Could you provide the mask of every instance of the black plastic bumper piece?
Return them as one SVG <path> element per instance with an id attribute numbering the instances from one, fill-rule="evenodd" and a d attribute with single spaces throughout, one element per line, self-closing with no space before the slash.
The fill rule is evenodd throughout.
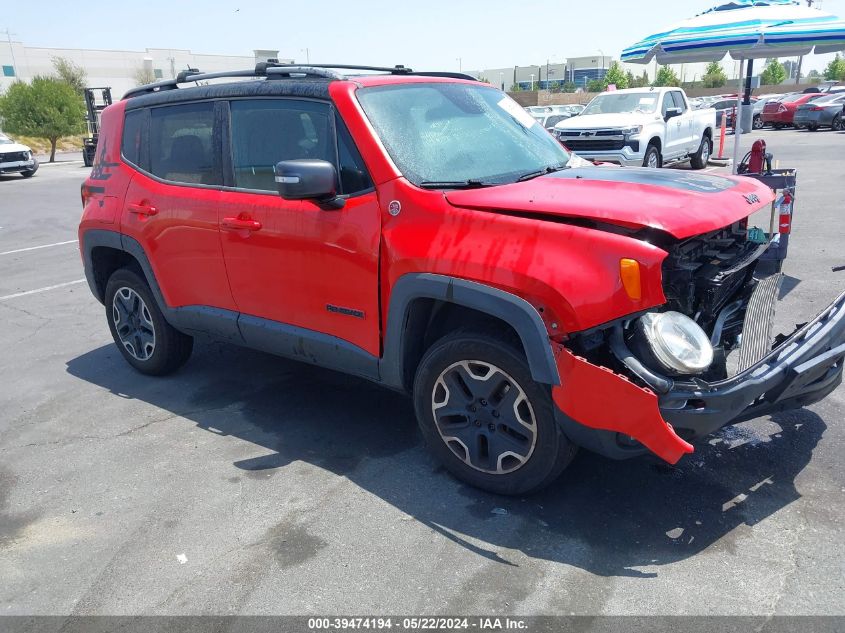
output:
<path id="1" fill-rule="evenodd" d="M 830 306 L 751 367 L 726 380 L 712 383 L 676 382 L 670 391 L 660 396 L 659 401 L 662 416 L 685 439 L 690 440 L 706 436 L 726 425 L 781 411 L 799 408 L 819 401 L 833 391 L 842 381 L 845 358 L 845 293 L 842 293 Z"/>

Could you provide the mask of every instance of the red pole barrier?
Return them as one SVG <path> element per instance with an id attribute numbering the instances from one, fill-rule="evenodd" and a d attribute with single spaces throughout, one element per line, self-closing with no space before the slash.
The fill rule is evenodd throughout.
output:
<path id="1" fill-rule="evenodd" d="M 720 135 L 718 159 L 725 159 L 723 154 L 726 132 L 726 112 L 723 112 L 721 122 Z"/>

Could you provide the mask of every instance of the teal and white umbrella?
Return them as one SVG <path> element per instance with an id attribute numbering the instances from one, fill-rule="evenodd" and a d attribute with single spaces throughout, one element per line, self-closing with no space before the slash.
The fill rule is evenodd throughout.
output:
<path id="1" fill-rule="evenodd" d="M 754 58 L 799 56 L 811 53 L 826 53 L 845 49 L 845 20 L 819 10 L 804 6 L 795 0 L 733 0 L 712 8 L 697 16 L 650 36 L 623 50 L 621 57 L 622 62 L 646 64 L 654 60 L 663 65 L 685 63 L 719 61 L 729 54 L 734 60 L 748 60 L 747 76 L 751 75 Z M 734 171 L 739 160 L 741 123 L 736 128 L 734 143 Z M 737 120 L 742 121 L 743 97 L 737 96 Z M 746 83 L 745 106 L 749 107 L 750 83 Z"/>
<path id="2" fill-rule="evenodd" d="M 733 0 L 646 38 L 623 50 L 621 57 L 622 62 L 647 63 L 655 59 L 660 64 L 670 64 L 717 61 L 729 54 L 735 60 L 806 55 L 812 52 L 826 53 L 845 49 L 845 21 L 822 11 L 804 6 L 793 0 Z"/>

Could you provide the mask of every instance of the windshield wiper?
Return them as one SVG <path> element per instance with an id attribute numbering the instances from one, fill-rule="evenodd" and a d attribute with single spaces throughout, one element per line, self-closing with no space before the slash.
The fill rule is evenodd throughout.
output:
<path id="1" fill-rule="evenodd" d="M 515 182 L 521 182 L 525 181 L 559 171 L 567 167 L 566 163 L 554 166 L 549 166 L 537 171 L 527 173 L 519 176 Z"/>
<path id="2" fill-rule="evenodd" d="M 493 186 L 493 183 L 485 182 L 475 179 L 467 179 L 469 180 L 457 181 L 422 181 L 418 186 L 425 189 L 469 189 Z"/>

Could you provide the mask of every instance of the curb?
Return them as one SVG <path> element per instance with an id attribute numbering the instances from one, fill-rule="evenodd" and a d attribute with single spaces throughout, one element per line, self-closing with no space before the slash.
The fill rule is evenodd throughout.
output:
<path id="1" fill-rule="evenodd" d="M 39 169 L 50 166 L 68 165 L 81 163 L 85 162 L 81 159 L 77 160 L 56 161 L 52 163 L 48 162 L 39 162 Z"/>
<path id="2" fill-rule="evenodd" d="M 720 167 L 724 167 L 732 165 L 732 159 L 728 158 L 715 158 L 711 157 L 708 161 L 708 165 Z"/>

